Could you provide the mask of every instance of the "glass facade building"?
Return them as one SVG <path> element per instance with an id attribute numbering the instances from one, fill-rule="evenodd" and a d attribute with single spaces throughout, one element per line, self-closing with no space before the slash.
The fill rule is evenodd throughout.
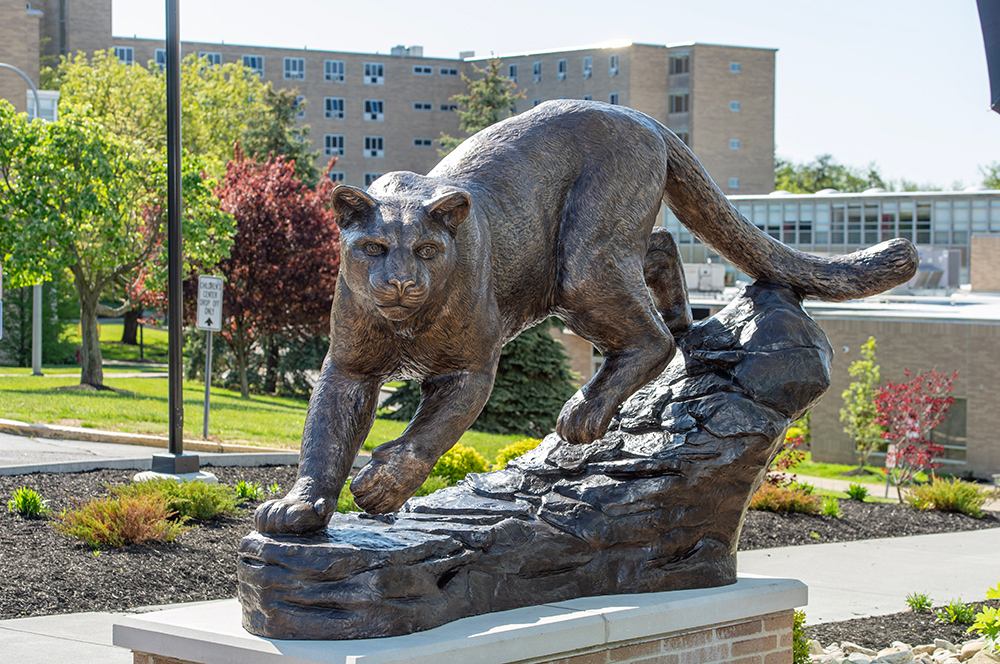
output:
<path id="1" fill-rule="evenodd" d="M 745 217 L 763 231 L 786 244 L 802 251 L 822 256 L 848 253 L 897 237 L 908 239 L 920 249 L 955 249 L 961 252 L 961 280 L 968 283 L 970 242 L 973 233 L 1000 232 L 1000 190 L 971 190 L 955 192 L 889 192 L 882 190 L 870 190 L 863 193 L 842 193 L 827 191 L 811 194 L 792 194 L 777 191 L 767 195 L 729 196 L 730 200 Z M 691 235 L 665 206 L 662 223 L 676 237 L 682 261 L 690 263 L 726 262 Z M 727 281 L 738 276 L 732 267 L 727 265 Z"/>

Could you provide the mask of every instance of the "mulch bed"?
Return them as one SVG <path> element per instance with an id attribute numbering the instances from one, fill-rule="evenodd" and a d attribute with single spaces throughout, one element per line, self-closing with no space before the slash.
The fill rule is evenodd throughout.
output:
<path id="1" fill-rule="evenodd" d="M 251 530 L 254 504 L 246 504 L 238 513 L 203 522 L 172 544 L 151 544 L 95 551 L 54 531 L 49 519 L 27 520 L 0 508 L 0 619 L 90 611 L 119 611 L 142 606 L 233 597 L 236 589 L 235 570 L 236 548 L 241 538 Z M 842 500 L 842 518 L 799 514 L 785 515 L 751 511 L 746 518 L 740 540 L 740 550 L 993 528 L 1000 526 L 996 513 L 979 520 L 953 513 L 921 512 L 900 505 Z M 808 627 L 807 634 L 825 644 L 846 639 L 873 648 L 882 648 L 897 639 L 915 644 L 942 638 L 962 642 L 965 627 L 936 624 L 932 614 L 904 613 Z M 47 499 L 54 514 L 73 507 L 75 501 L 105 494 L 105 485 L 128 483 L 135 471 L 103 470 L 83 473 L 0 476 L 0 499 L 4 504 L 16 488 L 27 485 Z M 232 486 L 241 479 L 267 486 L 275 482 L 287 490 L 296 478 L 295 466 L 256 468 L 211 468 L 222 483 Z"/>

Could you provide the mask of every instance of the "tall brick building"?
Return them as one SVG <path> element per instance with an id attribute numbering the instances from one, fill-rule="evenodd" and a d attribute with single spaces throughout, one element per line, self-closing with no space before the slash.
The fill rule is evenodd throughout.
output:
<path id="1" fill-rule="evenodd" d="M 692 43 L 668 46 L 624 43 L 615 45 L 501 56 L 506 70 L 527 96 L 516 104 L 518 113 L 547 99 L 578 98 L 622 104 L 647 113 L 673 129 L 694 149 L 708 171 L 726 193 L 768 193 L 773 185 L 775 50 Z M 320 149 L 319 165 L 324 166 L 331 156 L 339 156 L 336 178 L 363 187 L 380 174 L 392 170 L 429 171 L 437 162 L 440 133 L 461 136 L 451 96 L 466 90 L 460 75 L 474 76 L 474 65 L 483 66 L 486 60 L 465 52 L 457 58 L 424 58 L 421 46 L 393 47 L 389 54 L 354 53 L 225 44 L 182 42 L 182 54 L 203 54 L 213 62 L 239 62 L 253 69 L 278 88 L 295 89 L 306 102 L 300 122 L 310 124 L 313 149 Z M 116 37 L 111 34 L 112 0 L 36 0 L 26 6 L 24 0 L 0 0 L 0 60 L 23 70 L 38 83 L 39 53 L 55 62 L 57 56 L 113 48 L 123 61 L 144 65 L 166 61 L 163 41 Z M 14 73 L 0 71 L 0 96 L 13 102 L 18 111 L 26 110 L 25 84 Z"/>

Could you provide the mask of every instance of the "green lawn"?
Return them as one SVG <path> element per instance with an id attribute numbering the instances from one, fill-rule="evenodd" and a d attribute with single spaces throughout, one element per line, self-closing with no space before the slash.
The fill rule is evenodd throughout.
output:
<path id="1" fill-rule="evenodd" d="M 130 361 L 135 362 L 139 361 L 140 351 L 139 346 L 126 345 L 121 343 L 123 325 L 119 323 L 100 324 L 101 353 L 104 360 Z M 166 362 L 168 355 L 168 333 L 166 329 L 146 326 L 143 329 L 143 360 L 150 362 Z M 66 328 L 65 339 L 75 345 L 79 345 L 81 341 L 79 326 L 75 324 L 69 324 Z"/>
<path id="2" fill-rule="evenodd" d="M 126 392 L 61 390 L 54 388 L 79 384 L 74 375 L 37 377 L 23 375 L 11 377 L 0 377 L 0 417 L 35 423 L 56 424 L 148 434 L 166 435 L 168 430 L 168 381 L 164 378 L 116 378 L 112 375 L 105 379 L 106 385 Z M 247 443 L 273 447 L 297 447 L 300 441 L 307 405 L 305 401 L 287 398 L 255 395 L 251 400 L 242 399 L 237 391 L 213 388 L 212 393 L 209 431 L 211 440 L 230 443 Z M 184 382 L 185 436 L 191 439 L 201 438 L 204 384 L 200 382 Z M 493 435 L 470 431 L 461 439 L 461 443 L 475 448 L 489 460 L 494 459 L 497 450 L 522 437 Z M 396 437 L 405 429 L 406 423 L 378 419 L 365 445 L 367 450 Z"/>

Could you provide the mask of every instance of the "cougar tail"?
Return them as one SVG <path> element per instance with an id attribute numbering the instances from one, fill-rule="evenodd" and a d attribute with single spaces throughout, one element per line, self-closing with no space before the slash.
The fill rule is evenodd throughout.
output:
<path id="1" fill-rule="evenodd" d="M 668 173 L 664 200 L 683 225 L 704 244 L 728 260 L 738 269 L 754 279 L 789 285 L 800 297 L 830 301 L 842 301 L 878 294 L 908 281 L 916 272 L 919 261 L 917 252 L 908 240 L 897 238 L 851 254 L 828 258 L 815 257 L 790 248 L 763 232 L 741 215 L 714 183 L 688 148 L 670 131 L 663 134 L 668 148 Z"/>

